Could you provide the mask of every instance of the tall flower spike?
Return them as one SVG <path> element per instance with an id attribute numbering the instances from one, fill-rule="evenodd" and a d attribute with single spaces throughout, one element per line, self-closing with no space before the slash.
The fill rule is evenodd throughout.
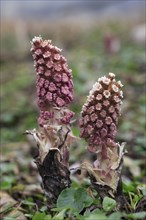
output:
<path id="1" fill-rule="evenodd" d="M 120 166 L 123 154 L 123 146 L 125 145 L 120 146 L 119 144 L 115 142 L 115 138 L 117 133 L 117 129 L 118 119 L 120 115 L 123 95 L 121 89 L 123 85 L 119 80 L 118 83 L 115 79 L 115 74 L 111 73 L 106 77 L 105 76 L 98 79 L 98 82 L 96 82 L 90 92 L 86 102 L 83 107 L 81 112 L 80 127 L 81 133 L 80 131 L 80 136 L 84 138 L 88 143 L 88 150 L 92 152 L 97 154 L 97 159 L 94 163 L 93 167 L 94 173 L 94 178 L 95 178 L 93 182 L 97 184 L 94 185 L 103 185 L 107 186 L 112 189 L 112 193 L 110 192 L 113 196 L 117 191 L 118 183 L 120 179 Z M 98 174 L 98 179 L 96 178 Z"/>
<path id="2" fill-rule="evenodd" d="M 61 53 L 61 49 L 57 47 L 52 45 L 51 40 L 43 40 L 41 36 L 33 38 L 31 43 L 32 45 L 31 50 L 37 75 L 37 79 L 36 84 L 37 92 L 38 106 L 40 110 L 40 116 L 38 120 L 40 127 L 47 123 L 50 119 L 54 118 L 60 120 L 60 123 L 64 124 L 68 124 L 74 113 L 70 111 L 65 109 L 68 104 L 70 104 L 73 99 L 73 89 L 72 72 L 69 68 L 67 62 L 65 58 Z M 54 107 L 60 108 L 58 114 L 56 110 L 57 115 L 54 115 Z"/>
<path id="3" fill-rule="evenodd" d="M 31 43 L 32 45 L 31 50 L 34 61 L 34 65 L 37 73 L 37 80 L 36 85 L 38 102 L 38 106 L 40 111 L 40 115 L 38 120 L 39 126 L 39 131 L 34 130 L 30 131 L 26 131 L 27 134 L 31 134 L 34 138 L 37 144 L 38 148 L 38 155 L 35 159 L 39 172 L 42 178 L 43 186 L 47 199 L 47 204 L 49 208 L 52 208 L 56 202 L 57 199 L 62 190 L 70 185 L 69 156 L 69 148 L 72 141 L 73 137 L 70 126 L 70 121 L 74 114 L 74 113 L 67 108 L 67 106 L 73 99 L 73 86 L 71 70 L 69 69 L 65 58 L 60 54 L 61 50 L 55 46 L 52 45 L 50 40 L 44 40 L 40 37 L 34 37 Z"/>

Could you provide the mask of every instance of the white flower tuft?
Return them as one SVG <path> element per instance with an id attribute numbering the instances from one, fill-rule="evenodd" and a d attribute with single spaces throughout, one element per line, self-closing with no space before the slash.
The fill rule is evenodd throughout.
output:
<path id="1" fill-rule="evenodd" d="M 111 78 L 115 78 L 115 74 L 110 72 L 109 75 Z"/>
<path id="2" fill-rule="evenodd" d="M 116 85 L 112 84 L 112 90 L 116 93 L 119 91 L 118 87 Z"/>
<path id="3" fill-rule="evenodd" d="M 35 43 L 37 41 L 43 40 L 42 39 L 41 35 L 38 36 L 34 36 L 34 37 L 31 42 L 31 43 Z"/>
<path id="4" fill-rule="evenodd" d="M 119 82 L 118 80 L 117 85 L 119 85 L 120 89 L 121 87 L 122 89 L 123 85 L 120 80 Z"/>
<path id="5" fill-rule="evenodd" d="M 111 94 L 108 90 L 105 90 L 103 93 L 103 95 L 107 98 L 109 98 Z"/>

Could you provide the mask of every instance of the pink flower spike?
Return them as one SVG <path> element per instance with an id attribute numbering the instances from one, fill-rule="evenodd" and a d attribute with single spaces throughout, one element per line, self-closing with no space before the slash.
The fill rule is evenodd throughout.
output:
<path id="1" fill-rule="evenodd" d="M 54 69 L 59 72 L 60 70 L 61 72 L 61 65 L 59 64 L 54 64 Z"/>
<path id="2" fill-rule="evenodd" d="M 61 75 L 57 73 L 57 74 L 54 75 L 54 80 L 57 82 L 61 82 Z"/>
<path id="3" fill-rule="evenodd" d="M 110 104 L 108 100 L 104 100 L 106 101 L 103 101 L 103 105 L 107 107 L 109 104 Z"/>
<path id="4" fill-rule="evenodd" d="M 52 71 L 48 70 L 45 72 L 45 76 L 49 77 L 50 75 L 51 77 L 51 72 Z"/>
<path id="5" fill-rule="evenodd" d="M 55 85 L 52 81 L 49 86 L 49 91 L 51 91 L 52 92 L 57 90 L 56 86 Z"/>
<path id="6" fill-rule="evenodd" d="M 61 92 L 65 95 L 69 94 L 68 87 L 66 86 L 62 87 L 61 88 Z"/>
<path id="7" fill-rule="evenodd" d="M 36 62 L 41 65 L 42 64 L 44 64 L 44 60 L 41 58 Z"/>
<path id="8" fill-rule="evenodd" d="M 100 113 L 101 117 L 105 118 L 106 116 L 106 111 L 104 110 L 103 109 Z"/>
<path id="9" fill-rule="evenodd" d="M 54 57 L 55 60 L 60 60 L 61 56 L 59 54 L 55 54 Z"/>
<path id="10" fill-rule="evenodd" d="M 94 112 L 90 117 L 91 121 L 94 122 L 97 120 L 97 116 Z"/>
<path id="11" fill-rule="evenodd" d="M 97 120 L 96 122 L 96 126 L 99 128 L 101 128 L 103 124 L 104 123 L 100 120 Z"/>
<path id="12" fill-rule="evenodd" d="M 105 90 L 103 93 L 103 95 L 106 97 L 104 98 L 109 98 L 111 94 L 108 90 Z"/>
<path id="13" fill-rule="evenodd" d="M 110 125 L 112 122 L 112 118 L 108 116 L 109 117 L 106 117 L 105 121 L 107 125 Z"/>
<path id="14" fill-rule="evenodd" d="M 48 51 L 46 51 L 43 55 L 44 58 L 49 58 L 51 55 L 52 54 Z"/>
<path id="15" fill-rule="evenodd" d="M 41 49 L 37 49 L 36 51 L 35 49 L 35 54 L 37 55 L 41 55 L 42 53 Z"/>
<path id="16" fill-rule="evenodd" d="M 87 131 L 89 135 L 92 133 L 93 129 L 94 128 L 90 125 L 87 126 Z"/>
<path id="17" fill-rule="evenodd" d="M 50 103 L 53 99 L 53 97 L 51 92 L 48 92 L 46 95 L 46 101 L 47 99 Z"/>
<path id="18" fill-rule="evenodd" d="M 97 109 L 95 110 L 101 110 L 102 108 L 102 107 L 101 103 L 97 103 L 99 104 L 96 104 L 95 108 Z"/>
<path id="19" fill-rule="evenodd" d="M 54 64 L 50 61 L 49 60 L 46 64 L 47 68 L 51 69 L 53 65 Z"/>
<path id="20" fill-rule="evenodd" d="M 101 137 L 104 138 L 102 137 L 106 137 L 107 133 L 107 130 L 104 128 L 102 128 L 100 134 L 101 132 Z"/>
<path id="21" fill-rule="evenodd" d="M 48 44 L 52 42 L 49 40 L 45 40 L 42 42 L 42 46 L 43 48 L 47 47 Z"/>
<path id="22" fill-rule="evenodd" d="M 65 103 L 64 100 L 58 97 L 56 100 L 57 105 L 60 107 L 64 106 Z"/>
<path id="23" fill-rule="evenodd" d="M 113 122 L 110 126 L 110 130 L 112 131 L 116 130 L 116 126 Z"/>
<path id="24" fill-rule="evenodd" d="M 109 111 L 111 113 L 113 113 L 115 110 L 116 109 L 112 106 L 110 106 Z"/>
<path id="25" fill-rule="evenodd" d="M 90 120 L 88 115 L 87 114 L 84 118 L 84 122 L 86 125 L 89 121 Z"/>
<path id="26" fill-rule="evenodd" d="M 101 100 L 102 99 L 102 95 L 100 94 L 99 93 L 96 97 L 97 100 Z"/>
<path id="27" fill-rule="evenodd" d="M 42 66 L 38 66 L 37 71 L 38 74 L 43 74 L 44 72 L 44 68 Z"/>
<path id="28" fill-rule="evenodd" d="M 94 112 L 94 106 L 91 106 L 88 110 L 89 115 L 90 114 Z"/>
<path id="29" fill-rule="evenodd" d="M 116 144 L 112 139 L 108 138 L 107 139 L 107 143 L 106 141 L 107 146 L 111 147 L 115 147 L 116 145 Z"/>
<path id="30" fill-rule="evenodd" d="M 121 100 L 119 97 L 115 95 L 113 98 L 116 103 L 119 103 Z"/>
<path id="31" fill-rule="evenodd" d="M 66 73 L 63 73 L 62 76 L 62 81 L 64 82 L 68 82 L 68 77 Z"/>

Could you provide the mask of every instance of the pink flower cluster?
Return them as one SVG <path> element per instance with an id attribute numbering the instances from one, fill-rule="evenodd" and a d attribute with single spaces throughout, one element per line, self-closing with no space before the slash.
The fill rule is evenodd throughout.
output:
<path id="1" fill-rule="evenodd" d="M 40 114 L 39 123 L 41 124 L 45 123 L 46 120 L 53 117 L 53 113 L 49 110 L 53 107 L 57 107 L 61 108 L 67 106 L 73 99 L 73 90 L 72 71 L 68 67 L 66 59 L 61 55 L 60 51 L 62 50 L 57 47 L 52 45 L 50 40 L 44 40 L 40 37 L 34 37 L 32 41 L 32 45 L 31 50 L 34 61 L 34 65 L 37 73 L 37 80 L 36 84 L 38 101 L 38 105 L 40 109 L 41 113 Z M 71 114 L 67 115 L 67 119 L 66 124 L 70 117 L 71 119 Z"/>
<path id="2" fill-rule="evenodd" d="M 105 76 L 98 79 L 98 82 L 96 82 L 90 92 L 88 98 L 87 96 L 87 100 L 82 109 L 80 123 L 80 136 L 85 138 L 88 141 L 89 145 L 88 149 L 93 152 L 97 152 L 101 150 L 101 147 L 105 146 L 116 147 L 115 138 L 117 132 L 117 128 L 118 118 L 120 114 L 121 106 L 123 95 L 121 88 L 123 86 L 121 82 L 115 80 L 115 74 L 111 73 L 109 73 L 109 74 L 106 78 Z"/>

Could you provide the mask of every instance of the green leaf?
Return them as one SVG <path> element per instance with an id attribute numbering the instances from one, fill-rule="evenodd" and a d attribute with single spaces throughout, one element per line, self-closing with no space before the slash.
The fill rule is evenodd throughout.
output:
<path id="1" fill-rule="evenodd" d="M 136 189 L 132 182 L 128 183 L 122 183 L 123 189 L 125 193 L 134 192 L 136 191 Z"/>
<path id="2" fill-rule="evenodd" d="M 36 206 L 36 203 L 26 200 L 24 200 L 23 199 L 22 204 L 30 206 Z"/>
<path id="3" fill-rule="evenodd" d="M 4 219 L 2 220 L 16 220 L 16 218 L 14 217 L 4 217 Z"/>
<path id="4" fill-rule="evenodd" d="M 112 211 L 116 206 L 116 201 L 113 199 L 109 197 L 105 197 L 103 200 L 103 209 L 107 212 Z"/>
<path id="5" fill-rule="evenodd" d="M 46 216 L 46 214 L 44 214 L 46 213 L 36 212 L 32 219 L 33 220 L 44 220 L 44 219 Z"/>
<path id="6" fill-rule="evenodd" d="M 31 214 L 25 214 L 25 216 L 31 218 L 32 220 L 33 215 Z"/>
<path id="7" fill-rule="evenodd" d="M 115 212 L 111 214 L 108 218 L 110 220 L 115 220 L 113 219 L 117 220 L 121 220 L 122 215 L 123 216 L 121 212 Z"/>
<path id="8" fill-rule="evenodd" d="M 63 190 L 59 196 L 58 200 L 57 201 L 57 208 L 66 208 L 80 212 L 84 209 L 83 208 L 88 206 L 92 204 L 93 200 L 87 193 L 83 188 L 73 189 L 75 188 L 68 188 L 64 190 Z"/>
<path id="9" fill-rule="evenodd" d="M 146 196 L 146 184 L 141 184 L 140 186 L 139 184 L 137 188 L 142 191 L 143 196 Z"/>
<path id="10" fill-rule="evenodd" d="M 11 172 L 15 170 L 16 166 L 16 164 L 12 163 L 7 163 L 3 162 L 2 164 L 1 162 L 1 168 L 0 173 L 3 173 L 1 174 Z"/>
<path id="11" fill-rule="evenodd" d="M 47 211 L 47 205 L 46 207 L 45 205 L 41 207 L 40 210 L 42 212 Z"/>
<path id="12" fill-rule="evenodd" d="M 143 212 L 132 213 L 128 214 L 127 217 L 133 219 L 137 219 L 135 220 L 140 219 L 141 220 L 145 218 L 146 216 L 146 211 L 141 211 Z"/>
<path id="13" fill-rule="evenodd" d="M 94 219 L 99 220 L 108 220 L 108 219 L 104 213 L 93 213 L 95 212 L 91 213 L 84 217 L 83 220 L 96 220 Z"/>
<path id="14" fill-rule="evenodd" d="M 50 215 L 46 215 L 44 219 L 45 220 L 52 220 L 52 216 Z"/>
<path id="15" fill-rule="evenodd" d="M 4 190 L 10 189 L 12 186 L 12 184 L 10 182 L 4 181 L 0 184 L 1 185 L 1 189 Z"/>
<path id="16" fill-rule="evenodd" d="M 55 216 L 54 215 L 53 220 L 63 220 L 65 216 L 65 213 L 67 209 L 66 208 L 64 209 Z"/>

